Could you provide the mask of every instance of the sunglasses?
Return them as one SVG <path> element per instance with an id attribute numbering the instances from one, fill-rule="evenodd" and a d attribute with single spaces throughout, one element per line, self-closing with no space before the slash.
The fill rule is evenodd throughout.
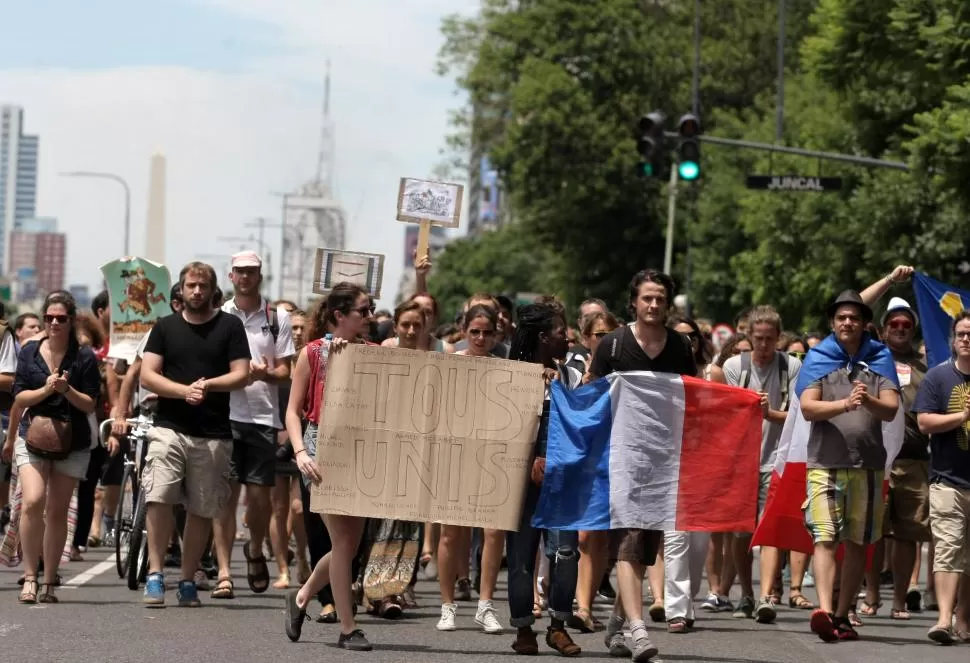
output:
<path id="1" fill-rule="evenodd" d="M 592 333 L 592 336 L 599 338 L 601 338 L 605 336 L 610 332 L 606 331 L 597 331 Z"/>
<path id="2" fill-rule="evenodd" d="M 472 329 L 467 332 L 470 336 L 475 337 L 483 337 L 488 338 L 494 336 L 496 330 L 490 330 Z"/>
<path id="3" fill-rule="evenodd" d="M 955 338 L 959 339 L 961 340 L 970 339 L 970 332 L 955 332 Z"/>
<path id="4" fill-rule="evenodd" d="M 899 330 L 908 330 L 913 328 L 913 322 L 907 319 L 892 320 L 888 325 L 890 329 Z"/>
<path id="5" fill-rule="evenodd" d="M 49 324 L 56 322 L 59 324 L 66 324 L 70 319 L 70 317 L 66 315 L 52 315 L 48 314 L 44 316 L 45 322 Z"/>
<path id="6" fill-rule="evenodd" d="M 797 359 L 802 360 L 804 359 L 807 353 L 806 352 L 790 351 L 788 355 Z"/>
<path id="7" fill-rule="evenodd" d="M 376 306 L 366 306 L 355 309 L 362 317 L 366 317 L 369 315 L 373 315 L 376 309 Z"/>

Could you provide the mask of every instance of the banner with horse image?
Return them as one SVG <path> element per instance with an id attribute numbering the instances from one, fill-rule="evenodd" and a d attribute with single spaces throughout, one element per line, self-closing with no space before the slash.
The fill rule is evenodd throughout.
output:
<path id="1" fill-rule="evenodd" d="M 170 313 L 169 297 L 171 286 L 171 277 L 167 267 L 143 258 L 129 257 L 116 260 L 106 264 L 101 269 L 109 293 L 110 309 L 110 344 L 109 357 L 124 360 L 130 364 L 134 361 L 137 348 L 145 334 L 150 331 L 158 319 Z"/>

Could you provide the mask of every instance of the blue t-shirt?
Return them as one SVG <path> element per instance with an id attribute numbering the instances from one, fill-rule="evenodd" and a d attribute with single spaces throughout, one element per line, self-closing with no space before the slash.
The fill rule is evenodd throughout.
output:
<path id="1" fill-rule="evenodd" d="M 922 382 L 912 409 L 917 413 L 952 414 L 963 411 L 970 395 L 970 376 L 960 372 L 952 360 L 930 369 Z M 970 489 L 970 421 L 948 432 L 930 435 L 930 483 L 945 483 L 961 489 Z"/>

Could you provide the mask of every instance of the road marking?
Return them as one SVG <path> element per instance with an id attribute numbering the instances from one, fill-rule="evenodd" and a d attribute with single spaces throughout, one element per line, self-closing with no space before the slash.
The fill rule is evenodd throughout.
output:
<path id="1" fill-rule="evenodd" d="M 10 633 L 19 629 L 22 628 L 22 624 L 0 624 L 0 637 L 5 637 Z"/>
<path id="2" fill-rule="evenodd" d="M 116 567 L 114 556 L 112 556 L 65 582 L 61 587 L 67 589 L 75 589 L 87 583 L 96 577 L 104 573 L 110 569 L 115 569 Z"/>

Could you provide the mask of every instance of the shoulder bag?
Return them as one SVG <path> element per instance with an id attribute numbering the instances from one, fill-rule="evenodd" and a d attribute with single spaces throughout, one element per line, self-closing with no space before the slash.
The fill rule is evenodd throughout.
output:
<path id="1" fill-rule="evenodd" d="M 71 452 L 72 438 L 72 425 L 70 420 L 65 421 L 41 415 L 31 416 L 30 423 L 26 433 L 26 446 L 29 452 L 46 459 L 55 460 L 61 460 L 67 458 Z"/>

